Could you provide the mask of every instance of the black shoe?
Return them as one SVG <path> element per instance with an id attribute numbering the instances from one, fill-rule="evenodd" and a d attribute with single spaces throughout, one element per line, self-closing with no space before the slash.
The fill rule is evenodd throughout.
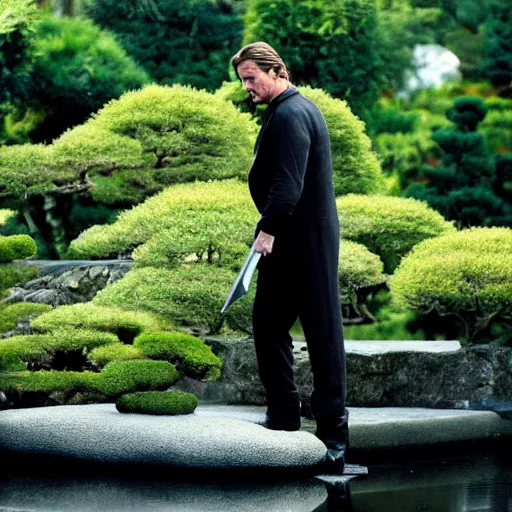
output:
<path id="1" fill-rule="evenodd" d="M 348 413 L 343 414 L 345 415 L 334 417 L 317 418 L 317 425 L 316 436 L 325 444 L 327 451 L 324 465 L 326 471 L 338 474 L 343 473 L 349 447 L 348 422 Z"/>

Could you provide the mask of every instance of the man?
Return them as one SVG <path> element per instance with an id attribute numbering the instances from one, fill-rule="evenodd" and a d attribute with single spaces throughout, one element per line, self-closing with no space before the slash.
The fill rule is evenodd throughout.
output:
<path id="1" fill-rule="evenodd" d="M 332 182 L 332 170 L 329 134 L 324 120 L 318 108 L 291 86 L 286 66 L 273 48 L 261 41 L 243 47 L 231 60 L 237 75 L 255 103 L 268 104 L 255 147 L 255 156 L 248 180 L 250 192 L 261 217 L 256 229 L 255 250 L 265 256 L 260 260 L 253 316 L 253 333 L 260 377 L 267 394 L 266 426 L 271 429 L 292 431 L 300 429 L 300 404 L 293 374 L 292 340 L 289 331 L 299 317 L 306 338 L 315 386 L 311 398 L 311 409 L 317 423 L 316 435 L 327 445 L 327 460 L 339 471 L 343 470 L 348 443 L 348 417 L 345 408 L 345 358 L 338 281 L 339 225 Z"/>

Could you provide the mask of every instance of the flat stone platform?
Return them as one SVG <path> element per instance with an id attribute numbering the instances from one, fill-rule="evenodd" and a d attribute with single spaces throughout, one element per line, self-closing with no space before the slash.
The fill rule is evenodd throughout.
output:
<path id="1" fill-rule="evenodd" d="M 264 419 L 264 407 L 254 406 L 200 405 L 194 414 L 183 416 L 160 416 L 118 413 L 113 404 L 96 404 L 7 410 L 0 413 L 0 452 L 49 456 L 96 463 L 148 464 L 187 469 L 281 469 L 306 470 L 315 468 L 325 457 L 325 447 L 313 434 L 314 422 L 305 419 L 301 432 L 270 431 L 259 425 Z M 471 440 L 488 440 L 512 435 L 512 422 L 491 411 L 442 410 L 411 408 L 349 408 L 349 422 L 352 448 L 369 450 L 402 447 L 432 446 Z"/>

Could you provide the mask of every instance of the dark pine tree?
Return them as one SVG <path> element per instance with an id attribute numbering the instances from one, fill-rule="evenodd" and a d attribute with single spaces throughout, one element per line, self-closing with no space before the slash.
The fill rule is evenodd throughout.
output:
<path id="1" fill-rule="evenodd" d="M 410 185 L 404 195 L 425 201 L 444 215 L 448 220 L 455 220 L 460 227 L 479 226 L 512 226 L 512 205 L 510 201 L 510 194 L 506 186 L 510 177 L 510 160 L 504 157 L 497 158 L 489 153 L 484 136 L 477 132 L 478 124 L 485 118 L 486 110 L 483 102 L 480 98 L 464 97 L 455 101 L 454 105 L 447 113 L 447 117 L 455 124 L 455 128 L 444 128 L 434 132 L 433 139 L 443 151 L 441 162 L 437 167 L 423 166 L 421 170 L 423 182 Z"/>

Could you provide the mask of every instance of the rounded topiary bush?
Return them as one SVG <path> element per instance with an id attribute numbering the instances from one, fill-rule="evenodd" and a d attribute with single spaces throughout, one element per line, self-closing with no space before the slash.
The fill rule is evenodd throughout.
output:
<path id="1" fill-rule="evenodd" d="M 8 295 L 8 291 L 14 286 L 23 284 L 36 277 L 40 267 L 33 265 L 28 266 L 15 263 L 9 264 L 0 264 L 0 299 Z"/>
<path id="2" fill-rule="evenodd" d="M 350 195 L 337 199 L 337 203 L 341 227 L 341 234 L 343 238 L 362 244 L 375 254 L 379 255 L 384 264 L 384 268 L 387 273 L 392 273 L 402 258 L 406 254 L 418 243 L 424 239 L 455 231 L 453 224 L 447 221 L 437 212 L 420 201 L 395 197 Z"/>
<path id="3" fill-rule="evenodd" d="M 0 235 L 0 262 L 10 262 L 17 259 L 23 259 L 31 257 L 36 254 L 37 248 L 35 241 L 28 235 L 14 235 L 5 237 Z"/>
<path id="4" fill-rule="evenodd" d="M 365 132 L 365 124 L 353 114 L 345 101 L 333 98 L 327 93 L 320 89 L 314 89 L 305 85 L 298 88 L 302 95 L 314 102 L 320 110 L 325 119 L 329 132 L 331 143 L 333 170 L 333 179 L 336 195 L 352 193 L 363 194 L 370 194 L 382 192 L 385 186 L 383 177 L 377 155 L 372 151 L 370 139 Z M 242 87 L 240 83 L 225 83 L 222 88 L 217 91 L 217 95 L 231 101 L 242 110 L 250 110 L 250 100 L 247 92 Z"/>
<path id="5" fill-rule="evenodd" d="M 466 341 L 477 341 L 480 335 L 484 334 L 491 323 L 510 316 L 512 309 L 512 230 L 505 228 L 474 228 L 445 235 L 421 242 L 403 259 L 390 282 L 392 295 L 396 303 L 420 313 L 426 313 L 434 310 L 443 315 L 453 315 L 464 322 Z"/>
<path id="6" fill-rule="evenodd" d="M 163 392 L 154 391 L 154 392 L 149 391 L 147 392 L 139 392 L 126 394 L 120 397 L 116 402 L 116 409 L 120 412 L 127 413 L 151 414 L 156 415 L 179 415 L 190 414 L 195 411 L 198 402 L 196 397 L 190 393 L 177 391 Z"/>
<path id="7" fill-rule="evenodd" d="M 102 393 L 108 396 L 113 397 L 123 394 L 137 391 L 156 390 L 162 390 L 171 386 L 180 376 L 174 365 L 166 361 L 140 360 L 133 360 L 131 361 L 114 361 L 106 365 L 99 374 L 99 378 L 96 384 L 98 390 Z"/>
<path id="8" fill-rule="evenodd" d="M 131 343 L 136 335 L 148 330 L 163 330 L 172 326 L 166 320 L 148 312 L 140 311 L 126 311 L 120 308 L 110 307 L 99 307 L 91 303 L 80 303 L 76 304 L 60 306 L 53 310 L 38 317 L 31 322 L 31 327 L 39 332 L 52 331 L 65 326 L 113 332 L 123 341 Z"/>
<path id="9" fill-rule="evenodd" d="M 365 246 L 348 240 L 342 240 L 340 249 L 339 260 L 339 276 L 340 292 L 342 304 L 355 304 L 357 300 L 357 290 L 361 288 L 365 288 L 377 285 L 383 283 L 386 279 L 383 269 L 383 264 L 379 256 L 370 252 Z"/>
<path id="10" fill-rule="evenodd" d="M 203 341 L 196 337 L 189 334 L 178 332 L 149 332 L 139 335 L 134 341 L 134 346 L 143 354 L 152 359 L 167 360 L 177 365 L 179 371 L 193 378 L 207 380 L 217 380 L 220 376 L 222 362 Z"/>
<path id="11" fill-rule="evenodd" d="M 197 182 L 172 186 L 133 208 L 122 213 L 113 224 L 105 226 L 95 226 L 85 231 L 70 244 L 68 255 L 74 259 L 116 257 L 120 255 L 131 255 L 134 248 L 141 246 L 134 255 L 138 265 L 158 265 L 176 263 L 191 255 L 201 256 L 206 253 L 214 254 L 218 257 L 234 251 L 240 254 L 240 243 L 251 241 L 258 216 L 250 198 L 246 184 L 235 180 L 204 183 Z"/>

